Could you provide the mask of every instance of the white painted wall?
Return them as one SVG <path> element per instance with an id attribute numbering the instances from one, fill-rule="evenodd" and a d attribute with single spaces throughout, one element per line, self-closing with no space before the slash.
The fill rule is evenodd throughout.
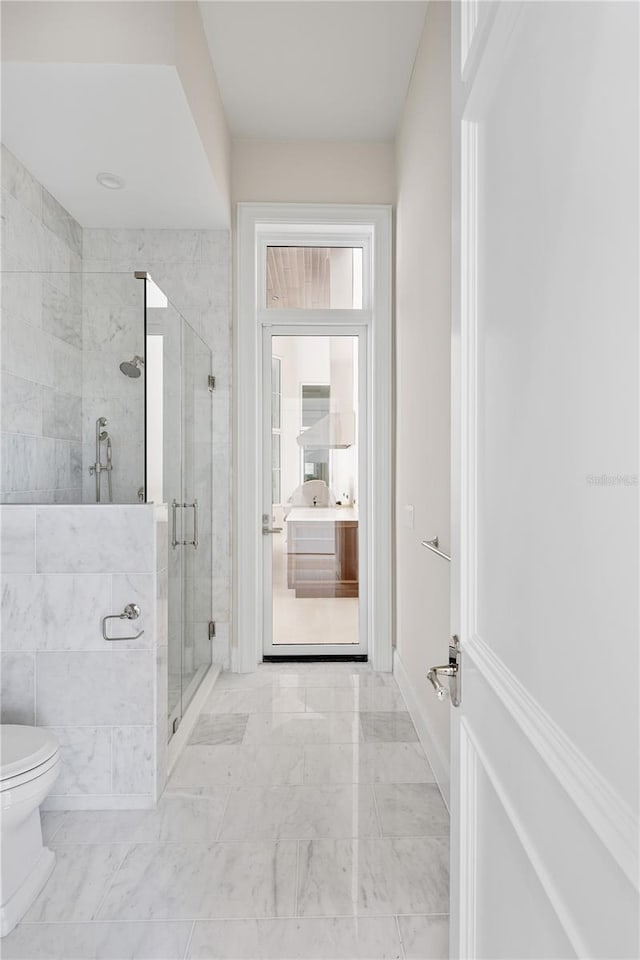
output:
<path id="1" fill-rule="evenodd" d="M 425 676 L 430 665 L 446 662 L 449 632 L 449 564 L 421 547 L 420 540 L 438 535 L 443 549 L 450 552 L 450 13 L 448 3 L 430 3 L 397 141 L 396 386 L 396 498 L 397 518 L 396 545 L 396 646 L 406 680 L 411 686 L 416 725 L 428 727 L 436 756 L 430 757 L 446 794 L 448 775 L 449 735 L 449 706 L 437 701 Z M 408 526 L 406 505 L 414 506 L 413 527 Z"/>
<path id="2" fill-rule="evenodd" d="M 302 481 L 301 448 L 297 441 L 301 428 L 301 384 L 330 384 L 331 392 L 330 405 L 333 412 L 344 413 L 357 410 L 357 354 L 352 337 L 291 337 L 279 336 L 273 338 L 273 355 L 281 359 L 282 402 L 281 407 L 281 494 L 283 505 Z M 332 449 L 330 460 L 330 488 L 338 500 L 347 492 L 351 500 L 357 498 L 358 482 L 357 472 L 358 460 L 358 449 L 356 443 L 345 449 Z"/>
<path id="3" fill-rule="evenodd" d="M 358 422 L 358 342 L 356 338 L 331 338 L 330 355 L 331 387 L 331 411 L 346 418 L 351 414 L 355 414 L 355 430 L 354 437 L 357 438 Z M 358 445 L 354 442 L 349 448 L 332 450 L 331 469 L 331 486 L 337 500 L 344 502 L 348 498 L 351 503 L 358 500 Z"/>
<path id="4" fill-rule="evenodd" d="M 282 482 L 281 493 L 284 504 L 301 482 L 301 449 L 296 440 L 301 428 L 301 383 L 330 383 L 330 369 L 329 338 L 276 337 L 273 342 L 273 353 L 282 358 Z"/>
<path id="5" fill-rule="evenodd" d="M 71 67 L 102 65 L 111 69 L 102 74 L 105 98 L 114 95 L 109 83 L 117 90 L 117 78 L 127 76 L 125 68 L 142 65 L 148 68 L 161 66 L 170 68 L 169 72 L 156 70 L 156 79 L 175 87 L 171 79 L 175 70 L 180 88 L 176 94 L 178 102 L 182 93 L 187 104 L 173 115 L 173 121 L 186 123 L 186 130 L 181 138 L 169 134 L 164 145 L 165 162 L 173 157 L 180 158 L 180 149 L 195 149 L 191 140 L 192 126 L 195 143 L 201 142 L 212 177 L 211 190 L 203 189 L 203 207 L 211 203 L 212 219 L 202 226 L 228 226 L 230 213 L 230 137 L 226 118 L 202 23 L 198 4 L 192 0 L 113 3 L 100 1 L 89 3 L 65 2 L 12 2 L 2 3 L 2 60 L 5 65 L 15 62 L 22 65 L 24 75 L 31 76 L 28 66 Z M 124 175 L 132 154 L 143 153 L 145 148 L 134 132 L 120 156 L 122 167 L 108 166 Z M 181 226 L 174 214 L 158 223 L 158 218 L 139 216 L 134 226 Z M 116 143 L 122 128 L 122 112 L 116 108 L 111 118 L 105 119 Z M 79 206 L 74 212 L 84 226 L 107 226 L 107 218 L 88 218 Z M 93 162 L 84 170 L 76 155 L 77 176 L 92 181 L 96 171 Z M 26 155 L 21 158 L 38 173 L 32 160 Z M 147 160 L 148 167 L 153 165 L 154 154 L 152 149 Z M 166 128 L 172 130 L 172 118 L 168 113 Z M 114 149 L 106 149 L 105 154 L 114 157 Z M 61 200 L 73 206 L 58 190 Z M 123 215 L 117 225 L 126 223 Z M 178 176 L 176 190 L 181 190 Z M 141 112 L 139 123 L 144 128 Z M 52 76 L 60 76 L 54 68 Z"/>
<path id="6" fill-rule="evenodd" d="M 232 177 L 231 186 L 232 204 L 243 201 L 270 202 L 329 203 L 390 203 L 395 201 L 395 151 L 392 143 L 374 143 L 295 141 L 270 142 L 237 140 L 232 143 Z"/>
<path id="7" fill-rule="evenodd" d="M 210 56 L 198 4 L 194 2 L 178 2 L 173 4 L 175 19 L 175 63 L 198 133 L 203 145 L 224 206 L 230 217 L 231 145 L 229 130 L 217 80 Z"/>

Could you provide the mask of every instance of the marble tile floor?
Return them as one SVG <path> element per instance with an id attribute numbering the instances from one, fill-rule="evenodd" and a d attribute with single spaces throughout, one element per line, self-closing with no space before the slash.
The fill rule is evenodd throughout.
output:
<path id="1" fill-rule="evenodd" d="M 43 835 L 58 857 L 53 875 L 22 922 L 0 945 L 2 960 L 326 960 L 423 960 L 448 957 L 448 814 L 393 677 L 373 674 L 366 664 L 265 664 L 252 675 L 223 674 L 204 706 L 190 743 L 184 748 L 156 811 L 48 812 L 43 815 Z"/>

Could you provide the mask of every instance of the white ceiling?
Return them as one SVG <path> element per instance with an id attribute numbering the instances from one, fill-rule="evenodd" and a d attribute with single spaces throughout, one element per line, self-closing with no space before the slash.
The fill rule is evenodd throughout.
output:
<path id="1" fill-rule="evenodd" d="M 153 65 L 5 62 L 2 66 L 2 141 L 84 227 L 216 228 L 228 226 L 228 207 L 221 198 L 178 74 L 173 66 Z M 200 9 L 231 132 L 238 139 L 392 141 L 405 98 L 427 4 L 421 0 L 296 0 L 290 2 L 219 0 L 201 0 Z M 99 186 L 94 177 L 102 170 L 123 177 L 126 188 L 115 192 Z"/>
<path id="2" fill-rule="evenodd" d="M 307 2 L 238 2 L 234 0 L 200 0 L 201 13 L 232 136 L 243 139 L 393 141 L 403 106 L 422 29 L 427 4 L 418 0 L 401 0 L 366 2 L 346 0 L 311 0 Z"/>
<path id="3" fill-rule="evenodd" d="M 172 66 L 16 63 L 2 65 L 2 141 L 84 227 L 216 228 L 226 225 L 225 210 L 176 70 Z M 99 171 L 111 172 L 125 179 L 126 188 L 120 191 L 106 190 L 94 180 Z"/>

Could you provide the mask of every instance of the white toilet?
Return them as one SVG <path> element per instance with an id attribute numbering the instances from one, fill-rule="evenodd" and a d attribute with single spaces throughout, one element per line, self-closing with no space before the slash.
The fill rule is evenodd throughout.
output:
<path id="1" fill-rule="evenodd" d="M 60 769 L 59 744 L 55 737 L 44 729 L 29 726 L 2 724 L 0 728 L 0 937 L 8 934 L 21 919 L 46 882 L 54 866 L 55 854 L 43 845 L 39 807 L 52 788 Z"/>

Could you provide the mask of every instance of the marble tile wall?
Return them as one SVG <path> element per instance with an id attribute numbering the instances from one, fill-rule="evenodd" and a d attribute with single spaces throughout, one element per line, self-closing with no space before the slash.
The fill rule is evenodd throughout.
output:
<path id="1" fill-rule="evenodd" d="M 89 291 L 88 284 L 108 284 L 107 273 L 122 277 L 121 306 L 134 307 L 127 294 L 132 290 L 124 279 L 136 271 L 147 271 L 177 309 L 211 350 L 216 386 L 212 399 L 213 409 L 211 437 L 194 438 L 196 442 L 213 443 L 213 495 L 211 503 L 201 503 L 201 535 L 204 549 L 210 544 L 213 560 L 212 582 L 194 576 L 186 588 L 194 594 L 193 608 L 195 615 L 187 631 L 187 640 L 195 663 L 212 648 L 213 661 L 228 667 L 230 658 L 231 562 L 231 387 L 232 345 L 231 302 L 231 249 L 229 231 L 84 229 L 83 236 L 84 299 L 84 326 L 87 343 L 93 342 L 95 328 L 101 326 L 95 290 Z M 126 380 L 111 363 L 104 381 Z M 216 622 L 216 638 L 211 645 L 206 633 L 209 618 Z M 93 412 L 85 418 L 85 431 L 96 427 Z M 99 396 L 98 375 L 92 371 L 92 390 Z M 88 366 L 85 362 L 85 394 L 89 387 Z M 123 388 L 140 383 L 136 380 L 118 385 Z M 113 295 L 113 287 L 107 287 L 108 296 Z"/>
<path id="2" fill-rule="evenodd" d="M 0 511 L 0 537 L 2 545 L 2 695 L 1 722 L 34 724 L 50 728 L 62 745 L 62 772 L 46 805 L 54 809 L 127 809 L 153 806 L 166 776 L 166 647 L 167 625 L 166 589 L 167 509 L 150 505 L 110 506 L 3 505 Z M 102 616 L 120 612 L 128 602 L 138 603 L 142 614 L 137 621 L 109 621 L 109 636 L 122 637 L 144 630 L 140 639 L 106 643 L 102 635 Z"/>
<path id="3" fill-rule="evenodd" d="M 53 803 L 62 807 L 146 805 L 161 788 L 166 757 L 168 634 L 166 625 L 171 569 L 156 565 L 152 528 L 133 568 L 130 519 L 142 515 L 108 507 L 39 510 L 14 504 L 95 504 L 95 482 L 88 469 L 95 459 L 95 419 L 106 415 L 113 443 L 115 503 L 135 503 L 143 477 L 143 379 L 127 379 L 118 364 L 143 350 L 142 282 L 134 278 L 134 271 L 148 271 L 212 352 L 216 387 L 210 413 L 205 418 L 195 405 L 190 442 L 198 464 L 209 444 L 213 444 L 213 495 L 209 503 L 200 496 L 202 550 L 213 557 L 211 572 L 194 563 L 184 586 L 191 612 L 185 635 L 192 667 L 209 660 L 229 666 L 231 566 L 231 260 L 229 232 L 153 230 L 84 230 L 6 149 L 2 147 L 2 467 L 0 499 L 10 505 L 3 512 L 3 637 L 2 656 L 3 722 L 39 723 L 53 728 L 64 746 L 65 770 Z M 141 608 L 155 610 L 156 635 L 150 625 L 138 644 L 121 643 L 107 650 L 96 625 L 103 613 L 138 597 Z M 166 517 L 155 533 L 165 544 L 159 555 L 166 556 Z M 216 638 L 211 643 L 206 632 L 210 617 L 216 621 Z M 65 622 L 62 611 L 73 609 L 74 616 Z"/>
<path id="4" fill-rule="evenodd" d="M 82 301 L 83 334 L 82 379 L 83 412 L 82 423 L 82 456 L 83 502 L 96 502 L 96 482 L 89 469 L 96 460 L 96 419 L 106 417 L 106 429 L 112 441 L 112 495 L 114 503 L 137 503 L 145 478 L 144 420 L 145 386 L 144 372 L 139 378 L 126 377 L 120 370 L 120 363 L 144 355 L 144 281 L 135 278 L 133 270 L 94 272 L 86 262 L 83 266 Z M 101 500 L 107 501 L 107 474 L 103 473 L 101 479 Z M 100 461 L 106 462 L 106 451 L 103 445 Z"/>
<path id="5" fill-rule="evenodd" d="M 82 228 L 2 144 L 0 157 L 2 170 L 2 273 L 0 287 L 2 312 L 1 365 L 2 374 L 0 499 L 4 502 L 48 503 L 81 501 L 82 372 L 82 277 L 81 272 Z"/>

